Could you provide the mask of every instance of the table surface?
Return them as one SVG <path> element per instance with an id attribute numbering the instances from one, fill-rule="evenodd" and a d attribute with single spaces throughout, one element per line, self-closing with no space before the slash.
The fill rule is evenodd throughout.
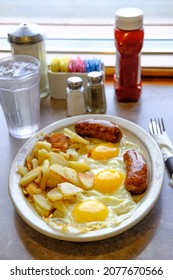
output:
<path id="1" fill-rule="evenodd" d="M 165 175 L 163 188 L 159 198 L 153 208 L 147 216 L 135 226 L 120 235 L 99 241 L 81 243 L 77 243 L 58 240 L 48 237 L 36 231 L 26 224 L 17 213 L 10 199 L 8 192 L 8 177 L 13 160 L 16 154 L 26 140 L 19 140 L 9 136 L 1 106 L 0 107 L 0 186 L 0 259 L 10 260 L 56 259 L 67 260 L 71 259 L 76 260 L 93 259 L 106 260 L 121 259 L 130 260 L 154 259 L 152 260 L 163 259 L 168 260 L 173 258 L 173 189 L 169 184 L 169 176 L 165 170 Z M 172 117 L 173 95 L 173 82 L 150 81 L 143 81 L 143 91 L 140 100 L 135 103 L 118 103 L 115 97 L 112 83 L 106 83 L 106 91 L 107 109 L 106 114 L 117 116 L 127 119 L 137 124 L 148 131 L 148 125 L 150 118 L 159 117 L 163 117 L 168 134 L 173 141 Z M 67 117 L 65 100 L 55 100 L 48 97 L 41 100 L 41 128 L 56 121 Z"/>

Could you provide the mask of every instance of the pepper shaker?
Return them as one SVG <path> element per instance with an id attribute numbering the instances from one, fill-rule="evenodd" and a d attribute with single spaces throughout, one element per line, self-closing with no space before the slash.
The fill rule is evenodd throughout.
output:
<path id="1" fill-rule="evenodd" d="M 88 80 L 87 86 L 86 103 L 87 111 L 91 113 L 104 113 L 106 110 L 106 105 L 105 90 L 103 80 L 103 75 L 101 71 L 91 71 L 93 72 L 89 72 L 87 76 Z"/>
<path id="2" fill-rule="evenodd" d="M 67 80 L 67 85 L 68 85 L 66 89 L 67 101 L 67 115 L 69 116 L 73 116 L 83 114 L 87 113 L 86 112 L 85 100 L 84 93 L 84 88 L 82 85 L 83 81 L 82 78 L 81 78 L 77 76 L 72 76 L 74 77 L 69 77 Z"/>
<path id="3" fill-rule="evenodd" d="M 45 40 L 45 35 L 41 27 L 35 24 L 29 24 L 23 23 L 16 27 L 10 32 L 8 34 L 8 40 L 11 45 L 12 54 L 15 55 L 25 55 L 32 56 L 36 58 L 40 61 L 40 69 L 41 73 L 40 86 L 40 97 L 44 97 L 48 95 L 48 69 L 46 61 Z"/>

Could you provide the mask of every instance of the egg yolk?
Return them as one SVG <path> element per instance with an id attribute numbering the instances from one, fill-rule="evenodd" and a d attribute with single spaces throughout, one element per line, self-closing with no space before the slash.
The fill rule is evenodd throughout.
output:
<path id="1" fill-rule="evenodd" d="M 120 172 L 116 170 L 103 170 L 105 171 L 101 171 L 95 175 L 94 180 L 93 188 L 98 191 L 102 193 L 108 194 L 113 192 L 117 190 L 120 186 L 122 183 L 124 179 L 124 175 Z"/>
<path id="2" fill-rule="evenodd" d="M 104 144 L 100 144 L 96 146 L 92 149 L 90 153 L 90 157 L 95 160 L 104 160 L 112 158 L 118 156 L 119 150 L 115 145 L 116 144 L 108 143 L 102 143 Z"/>
<path id="3" fill-rule="evenodd" d="M 108 214 L 108 208 L 102 203 L 98 200 L 94 199 L 90 200 L 86 200 L 78 203 L 73 209 L 72 214 L 74 218 L 77 223 L 82 223 L 99 221 L 103 221 L 107 218 Z"/>

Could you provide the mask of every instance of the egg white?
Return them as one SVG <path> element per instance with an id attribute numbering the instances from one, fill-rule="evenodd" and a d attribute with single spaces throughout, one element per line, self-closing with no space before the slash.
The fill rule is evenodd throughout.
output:
<path id="1" fill-rule="evenodd" d="M 107 227 L 114 227 L 118 225 L 123 221 L 128 218 L 133 214 L 139 203 L 136 203 L 130 193 L 126 191 L 123 183 L 117 190 L 110 194 L 105 194 L 94 189 L 86 190 L 84 192 L 77 195 L 74 202 L 66 205 L 67 209 L 67 213 L 64 218 L 53 216 L 46 219 L 47 223 L 58 230 L 60 230 L 65 232 L 76 233 L 82 232 L 81 233 L 99 229 Z M 120 144 L 116 144 L 119 149 L 119 153 L 117 157 L 115 157 L 105 160 L 95 160 L 88 156 L 88 150 L 83 149 L 81 153 L 79 150 L 79 161 L 85 161 L 90 167 L 90 171 L 95 175 L 99 172 L 104 170 L 108 170 L 115 169 L 123 173 L 125 178 L 125 167 L 123 159 L 123 154 L 129 149 L 134 148 L 140 151 L 139 146 L 131 142 L 130 143 L 125 135 L 123 137 Z M 76 223 L 74 218 L 72 214 L 73 209 L 76 204 L 87 199 L 94 199 L 98 200 L 104 204 L 108 209 L 108 214 L 107 218 L 103 221 L 99 221 L 80 223 Z M 91 139 L 91 144 L 90 142 L 89 149 L 90 149 L 103 142 L 97 139 Z"/>

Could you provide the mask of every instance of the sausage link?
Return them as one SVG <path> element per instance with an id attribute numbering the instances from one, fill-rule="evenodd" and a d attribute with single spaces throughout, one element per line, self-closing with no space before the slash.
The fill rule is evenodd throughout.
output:
<path id="1" fill-rule="evenodd" d="M 117 125 L 109 121 L 105 120 L 100 120 L 88 119 L 84 119 L 86 120 L 82 120 L 76 123 L 74 127 L 76 133 L 83 137 L 87 137 L 100 139 L 106 141 L 114 143 L 116 143 L 120 141 L 122 137 L 122 133 L 120 127 Z"/>
<path id="2" fill-rule="evenodd" d="M 132 193 L 133 194 L 140 194 L 147 190 L 148 182 L 148 169 L 147 164 L 145 159 L 137 150 L 131 149 L 132 150 L 128 150 L 123 156 L 126 168 L 126 172 L 125 185 L 126 190 Z"/>

